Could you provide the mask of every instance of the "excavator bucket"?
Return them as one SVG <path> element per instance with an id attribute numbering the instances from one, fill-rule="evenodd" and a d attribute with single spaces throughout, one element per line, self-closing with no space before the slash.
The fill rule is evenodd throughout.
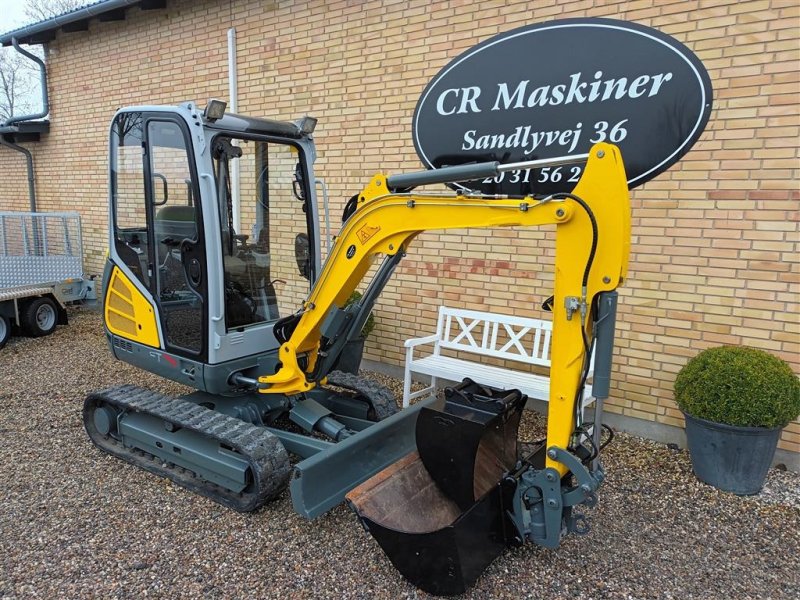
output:
<path id="1" fill-rule="evenodd" d="M 450 595 L 463 593 L 516 536 L 506 520 L 504 508 L 510 503 L 509 492 L 502 483 L 503 475 L 513 469 L 517 460 L 517 433 L 522 410 L 527 398 L 518 391 L 507 392 L 481 386 L 466 378 L 460 385 L 445 390 L 445 401 L 439 408 L 425 407 L 420 410 L 416 426 L 417 451 L 409 454 L 351 491 L 347 496 L 348 502 L 398 570 L 415 586 L 435 595 Z"/>

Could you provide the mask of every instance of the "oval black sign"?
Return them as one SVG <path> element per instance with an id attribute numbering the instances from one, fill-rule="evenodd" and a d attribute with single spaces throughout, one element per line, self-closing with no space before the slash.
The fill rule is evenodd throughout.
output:
<path id="1" fill-rule="evenodd" d="M 624 21 L 591 18 L 563 20 L 519 28 L 490 38 L 451 61 L 426 87 L 417 104 L 412 127 L 415 148 L 423 163 L 429 168 L 483 161 L 518 162 L 586 153 L 594 142 L 607 141 L 620 146 L 631 188 L 645 183 L 677 162 L 699 138 L 709 118 L 712 104 L 711 78 L 698 58 L 684 45 L 657 30 Z M 583 164 L 509 172 L 498 176 L 452 186 L 493 194 L 540 194 L 571 190 L 581 175 Z"/>

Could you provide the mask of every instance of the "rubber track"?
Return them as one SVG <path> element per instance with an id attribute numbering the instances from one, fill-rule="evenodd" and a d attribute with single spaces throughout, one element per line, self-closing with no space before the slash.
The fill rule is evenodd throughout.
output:
<path id="1" fill-rule="evenodd" d="M 377 382 L 359 377 L 359 376 L 339 371 L 332 371 L 327 376 L 328 384 L 354 391 L 368 399 L 374 410 L 377 420 L 382 420 L 398 412 L 398 407 L 393 393 L 385 386 Z"/>
<path id="2" fill-rule="evenodd" d="M 158 393 L 131 385 L 122 385 L 89 395 L 85 400 L 83 413 L 84 425 L 92 442 L 103 451 L 158 475 L 163 476 L 192 491 L 240 512 L 251 512 L 273 499 L 286 487 L 291 471 L 287 452 L 276 436 L 264 429 L 185 400 L 168 397 Z M 172 464 L 141 450 L 128 447 L 114 437 L 101 435 L 95 428 L 93 414 L 95 408 L 105 403 L 122 412 L 144 413 L 215 440 L 235 450 L 249 463 L 253 479 L 252 483 L 241 493 L 236 493 L 203 479 L 191 471 Z"/>

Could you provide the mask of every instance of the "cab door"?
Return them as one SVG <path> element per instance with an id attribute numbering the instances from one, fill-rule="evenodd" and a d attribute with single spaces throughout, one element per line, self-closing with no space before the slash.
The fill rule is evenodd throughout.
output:
<path id="1" fill-rule="evenodd" d="M 207 332 L 205 327 L 207 311 L 207 285 L 206 258 L 201 207 L 197 183 L 196 169 L 187 127 L 182 119 L 167 113 L 145 114 L 143 133 L 143 151 L 145 190 L 145 198 L 149 208 L 151 245 L 150 290 L 157 305 L 166 351 L 203 362 L 207 354 Z"/>
<path id="2" fill-rule="evenodd" d="M 120 288 L 112 295 L 119 305 L 110 307 L 107 322 L 110 331 L 122 337 L 154 347 L 160 347 L 172 354 L 200 362 L 207 358 L 207 335 L 205 326 L 207 311 L 207 286 L 206 257 L 195 164 L 186 124 L 176 113 L 125 111 L 116 116 L 111 129 L 111 206 L 113 222 L 112 261 L 125 272 L 121 283 L 115 277 L 107 287 L 114 289 L 115 282 Z M 138 310 L 129 305 L 134 297 L 139 299 Z"/>

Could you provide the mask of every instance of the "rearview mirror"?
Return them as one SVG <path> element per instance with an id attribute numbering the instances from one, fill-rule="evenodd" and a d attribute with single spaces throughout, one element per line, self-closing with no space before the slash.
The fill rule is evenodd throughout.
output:
<path id="1" fill-rule="evenodd" d="M 296 263 L 301 276 L 310 281 L 310 247 L 308 234 L 300 233 L 295 238 L 295 243 L 294 241 Z"/>

